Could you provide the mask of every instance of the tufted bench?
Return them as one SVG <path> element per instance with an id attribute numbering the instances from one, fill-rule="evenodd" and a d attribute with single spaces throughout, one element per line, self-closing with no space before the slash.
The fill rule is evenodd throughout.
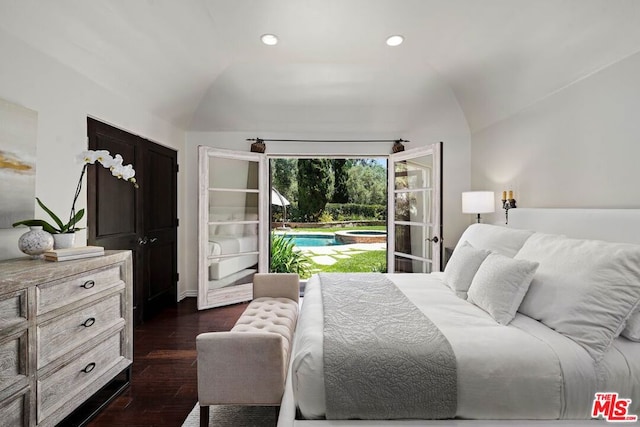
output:
<path id="1" fill-rule="evenodd" d="M 236 405 L 279 406 L 282 398 L 293 337 L 298 315 L 299 277 L 295 274 L 282 273 L 254 274 L 253 287 L 254 299 L 245 310 L 232 329 L 228 332 L 211 332 L 198 335 L 196 339 L 198 382 L 198 397 L 200 408 L 200 426 L 208 426 L 210 405 Z"/>

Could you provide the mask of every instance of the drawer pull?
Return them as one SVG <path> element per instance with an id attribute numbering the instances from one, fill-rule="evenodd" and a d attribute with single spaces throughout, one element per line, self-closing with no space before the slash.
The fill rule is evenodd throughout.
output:
<path id="1" fill-rule="evenodd" d="M 90 362 L 84 369 L 80 370 L 85 373 L 90 373 L 96 367 L 96 363 L 92 362 Z"/>
<path id="2" fill-rule="evenodd" d="M 89 280 L 87 281 L 80 286 L 84 288 L 86 289 L 90 289 L 95 286 L 95 281 L 93 280 Z"/>
<path id="3" fill-rule="evenodd" d="M 92 280 L 88 280 L 81 285 L 79 286 L 82 288 L 89 289 L 93 288 L 96 284 L 96 282 Z"/>
<path id="4" fill-rule="evenodd" d="M 86 327 L 90 327 L 95 324 L 96 319 L 92 317 L 90 318 L 89 318 L 82 323 L 82 326 Z"/>

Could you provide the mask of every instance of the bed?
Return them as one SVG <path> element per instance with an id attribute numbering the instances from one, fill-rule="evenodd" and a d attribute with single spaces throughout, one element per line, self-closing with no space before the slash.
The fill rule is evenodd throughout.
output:
<path id="1" fill-rule="evenodd" d="M 257 222 L 257 214 L 225 214 L 211 215 L 208 230 L 208 269 L 209 289 L 215 289 L 232 285 L 238 281 L 249 276 L 257 271 L 258 257 L 258 238 L 256 220 Z"/>
<path id="2" fill-rule="evenodd" d="M 209 267 L 209 280 L 220 280 L 257 264 L 258 258 L 256 254 L 242 255 L 238 255 L 230 257 L 224 257 L 224 255 L 235 254 L 240 254 L 248 252 L 257 252 L 258 248 L 258 235 L 233 236 L 227 235 L 214 235 L 209 238 L 209 255 L 213 258 L 209 258 L 210 262 Z"/>
<path id="3" fill-rule="evenodd" d="M 617 241 L 640 243 L 632 233 L 640 229 L 640 212 L 630 210 L 536 210 L 518 209 L 510 212 L 511 228 L 479 224 L 472 226 L 463 234 L 444 273 L 334 276 L 318 275 L 309 280 L 296 333 L 287 387 L 280 412 L 279 426 L 306 425 L 423 425 L 430 423 L 493 425 L 518 421 L 517 425 L 538 424 L 582 425 L 590 418 L 595 392 L 616 392 L 622 397 L 630 399 L 629 414 L 640 414 L 640 311 L 640 246 L 579 239 L 544 232 L 558 233 L 567 230 L 575 237 L 602 238 L 615 235 Z M 373 400 L 385 395 L 385 385 L 368 384 L 368 378 L 350 377 L 354 356 L 347 355 L 333 349 L 335 337 L 323 333 L 354 316 L 340 310 L 336 316 L 324 312 L 335 304 L 329 290 L 353 284 L 358 293 L 356 282 L 365 282 L 362 307 L 375 305 L 379 296 L 366 301 L 366 285 L 380 282 L 380 289 L 398 289 L 399 301 L 404 298 L 445 336 L 454 359 L 455 383 L 452 387 L 455 400 L 446 416 L 430 416 L 428 412 L 424 418 L 454 418 L 446 421 L 405 420 L 402 415 L 406 410 L 410 418 L 421 418 L 414 410 L 413 395 L 426 395 L 448 377 L 441 376 L 416 392 L 404 390 L 411 378 L 400 375 L 401 382 L 393 385 L 395 374 L 384 380 L 401 397 L 388 412 L 393 420 L 387 420 L 375 410 L 385 405 L 387 396 L 364 410 L 357 404 L 364 395 L 361 389 L 374 388 Z M 369 360 L 370 349 L 362 358 L 363 372 L 379 372 L 378 362 Z M 519 283 L 506 295 L 496 294 L 490 283 Z M 444 366 L 439 344 L 433 359 Z M 353 343 L 359 342 L 357 336 L 337 329 Z M 382 323 L 371 327 L 379 336 Z M 401 366 L 387 368 L 401 372 Z M 383 366 L 394 366 L 385 359 Z M 403 347 L 392 343 L 388 347 Z"/>

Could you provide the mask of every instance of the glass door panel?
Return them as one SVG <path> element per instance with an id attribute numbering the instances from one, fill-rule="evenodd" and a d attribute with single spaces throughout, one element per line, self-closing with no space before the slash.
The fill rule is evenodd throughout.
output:
<path id="1" fill-rule="evenodd" d="M 440 232 L 441 228 L 440 209 L 440 143 L 430 146 L 390 155 L 391 166 L 389 179 L 390 193 L 389 208 L 391 221 L 389 246 L 389 272 L 403 272 L 426 273 L 440 270 Z"/>
<path id="2" fill-rule="evenodd" d="M 241 153 L 200 147 L 200 224 L 199 229 L 200 251 L 199 285 L 198 300 L 199 309 L 214 307 L 248 300 L 252 298 L 252 276 L 263 268 L 264 263 L 261 259 L 261 245 L 264 245 L 264 233 L 261 232 L 260 219 L 264 211 L 263 200 L 260 190 L 264 177 L 264 156 L 257 153 Z"/>
<path id="3" fill-rule="evenodd" d="M 259 174 L 260 166 L 259 159 L 252 160 L 231 158 L 218 156 L 209 156 L 209 184 L 211 188 L 224 188 L 240 190 L 258 190 L 259 186 Z"/>

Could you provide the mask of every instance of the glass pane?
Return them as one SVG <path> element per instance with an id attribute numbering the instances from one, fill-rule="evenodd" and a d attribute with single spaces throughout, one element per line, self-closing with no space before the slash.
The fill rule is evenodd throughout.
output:
<path id="1" fill-rule="evenodd" d="M 258 201 L 259 197 L 258 193 L 250 193 L 239 191 L 221 191 L 209 190 L 209 221 L 236 221 L 257 220 L 258 206 Z"/>
<path id="2" fill-rule="evenodd" d="M 394 167 L 395 169 L 395 182 L 394 186 L 395 190 L 408 189 L 431 188 L 432 183 L 433 155 L 429 155 L 413 159 L 396 162 Z"/>
<path id="3" fill-rule="evenodd" d="M 432 237 L 429 232 L 430 227 L 423 226 L 395 225 L 395 252 L 407 254 L 423 258 L 431 258 L 431 242 L 426 240 Z"/>
<path id="4" fill-rule="evenodd" d="M 395 258 L 395 272 L 400 273 L 431 273 L 431 263 L 426 261 L 416 260 L 411 259 L 396 255 Z"/>
<path id="5" fill-rule="evenodd" d="M 209 188 L 216 188 L 243 189 L 250 189 L 257 190 L 258 186 L 259 166 L 258 162 L 243 160 L 232 159 L 216 157 L 209 157 Z"/>
<path id="6" fill-rule="evenodd" d="M 431 208 L 430 208 L 432 192 L 431 190 L 424 190 L 426 191 L 406 192 L 399 192 L 395 194 L 395 221 L 401 221 L 427 223 L 431 223 Z"/>
<path id="7" fill-rule="evenodd" d="M 209 207 L 207 251 L 207 267 L 209 290 L 221 288 L 243 286 L 249 282 L 258 268 L 259 195 L 258 190 L 259 163 L 254 161 L 209 157 Z"/>
<path id="8" fill-rule="evenodd" d="M 421 257 L 423 256 L 423 244 L 424 240 L 422 236 L 423 232 L 423 227 L 418 226 L 396 225 L 395 228 L 395 251 L 398 252 Z"/>
<path id="9" fill-rule="evenodd" d="M 253 276 L 258 268 L 258 255 L 244 255 L 227 258 L 223 258 L 211 261 L 208 268 L 209 278 L 209 290 L 252 282 L 251 281 Z"/>

